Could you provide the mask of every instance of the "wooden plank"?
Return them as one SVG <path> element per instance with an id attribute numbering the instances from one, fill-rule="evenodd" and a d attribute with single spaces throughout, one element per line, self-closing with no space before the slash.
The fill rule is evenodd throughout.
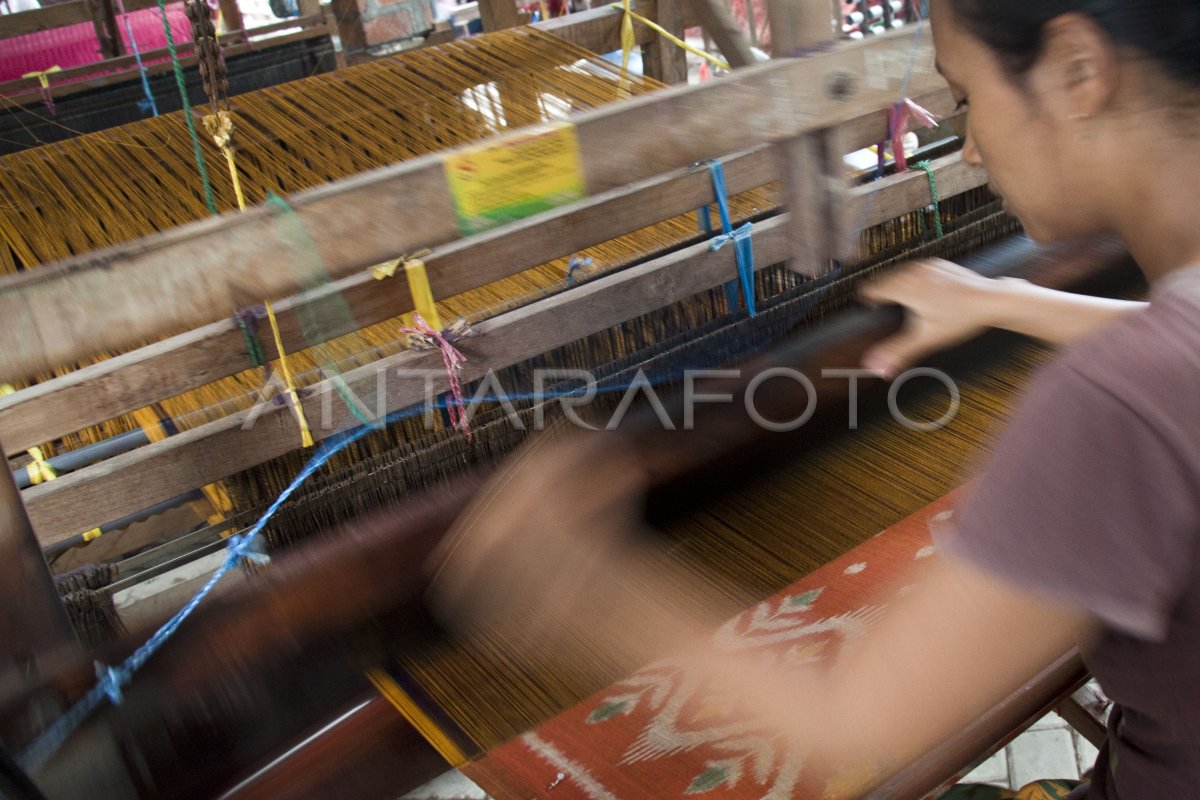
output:
<path id="1" fill-rule="evenodd" d="M 199 326 L 264 298 L 287 297 L 313 278 L 297 267 L 294 251 L 314 249 L 330 275 L 341 277 L 404 252 L 441 245 L 458 238 L 452 200 L 444 176 L 441 156 L 427 156 L 301 193 L 291 199 L 295 219 L 281 221 L 277 212 L 265 206 L 187 225 L 151 238 L 95 252 L 0 280 L 0 316 L 8 322 L 0 331 L 0 374 L 15 380 L 99 352 L 125 349 L 179 326 Z M 887 104 L 899 91 L 900 74 L 872 73 L 868 68 L 895 58 L 907 63 L 912 34 L 900 32 L 810 59 L 758 65 L 702 85 L 674 88 L 574 116 L 590 195 L 723 154 L 829 127 Z M 913 72 L 913 92 L 925 92 L 942 85 L 927 49 Z M 859 75 L 848 93 L 832 97 L 825 89 L 833 75 Z M 493 140 L 500 147 L 518 131 Z"/>
<path id="2" fill-rule="evenodd" d="M 688 83 L 688 65 L 685 51 L 665 37 L 656 33 L 651 42 L 643 46 L 645 74 L 668 85 L 684 84 Z M 651 19 L 674 36 L 683 39 L 684 35 L 682 0 L 654 0 Z"/>
<path id="3" fill-rule="evenodd" d="M 895 218 L 932 203 L 928 175 L 922 170 L 911 170 L 902 174 L 890 176 L 879 183 L 883 185 L 874 191 L 870 188 L 878 184 L 869 184 L 851 189 L 848 195 L 852 215 L 865 215 L 869 225 Z M 946 198 L 987 184 L 988 178 L 986 171 L 963 163 L 958 153 L 931 161 L 940 197 Z"/>
<path id="4" fill-rule="evenodd" d="M 707 35 L 712 38 L 724 59 L 733 68 L 748 66 L 756 63 L 749 41 L 732 19 L 727 5 L 720 0 L 691 0 L 690 7 L 697 17 L 701 26 Z"/>
<path id="5" fill-rule="evenodd" d="M 26 490 L 24 496 L 40 540 L 44 546 L 290 452 L 299 446 L 299 432 L 289 410 L 273 405 L 243 431 L 251 412 L 242 412 Z M 461 348 L 468 360 L 463 376 L 466 381 L 478 379 L 489 369 L 499 369 L 727 281 L 734 269 L 732 252 L 710 253 L 706 244 L 699 244 L 543 300 L 475 326 L 481 337 L 464 340 Z M 377 396 L 379 374 L 396 375 L 398 370 L 425 370 L 437 375 L 428 390 L 438 394 L 447 390 L 438 353 L 408 351 L 347 373 L 342 377 L 372 413 L 380 401 L 388 413 L 424 401 L 425 383 L 393 381 L 382 401 Z M 850 195 L 851 214 L 868 228 L 928 203 L 928 183 L 924 172 L 892 176 Z M 303 403 L 318 440 L 357 423 L 326 382 L 312 387 Z M 756 224 L 753 233 L 757 269 L 785 260 L 792 252 L 787 215 Z M 986 173 L 949 156 L 934 163 L 949 194 L 986 183 Z"/>

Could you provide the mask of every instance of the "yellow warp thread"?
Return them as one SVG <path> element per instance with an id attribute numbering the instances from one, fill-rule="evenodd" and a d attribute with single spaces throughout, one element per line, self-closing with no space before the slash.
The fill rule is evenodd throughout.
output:
<path id="1" fill-rule="evenodd" d="M 404 260 L 403 265 L 413 301 L 415 310 L 423 317 L 428 325 L 435 330 L 441 331 L 443 327 L 436 307 L 425 264 L 421 256 L 428 255 L 430 251 L 424 251 Z"/>
<path id="2" fill-rule="evenodd" d="M 622 0 L 622 3 L 611 3 L 612 7 L 622 9 L 625 13 L 623 18 L 621 36 L 623 53 L 622 64 L 622 70 L 627 71 L 629 53 L 634 43 L 632 24 L 632 18 L 646 25 L 669 41 L 689 52 L 708 61 L 715 66 L 725 70 L 731 70 L 730 65 L 725 61 L 693 46 L 672 34 L 651 20 L 632 11 L 630 7 L 630 0 Z M 628 34 L 625 32 L 628 26 Z"/>
<path id="3" fill-rule="evenodd" d="M 462 766 L 469 759 L 446 734 L 433 722 L 386 672 L 378 669 L 367 670 L 366 676 L 380 693 L 435 749 L 447 763 L 454 767 Z"/>
<path id="4" fill-rule="evenodd" d="M 26 465 L 26 471 L 30 481 L 31 485 L 38 485 L 58 478 L 57 473 L 46 461 L 40 447 L 33 447 L 27 451 L 34 461 Z"/>
<path id="5" fill-rule="evenodd" d="M 82 541 L 86 543 L 100 537 L 103 533 L 102 528 L 97 527 L 81 534 Z"/>
<path id="6" fill-rule="evenodd" d="M 311 430 L 298 395 L 288 363 L 287 356 L 283 346 L 281 334 L 271 302 L 264 303 L 279 359 L 280 369 L 283 375 L 286 389 L 285 394 L 296 418 L 301 431 L 302 446 L 306 448 L 313 446 L 314 440 Z"/>

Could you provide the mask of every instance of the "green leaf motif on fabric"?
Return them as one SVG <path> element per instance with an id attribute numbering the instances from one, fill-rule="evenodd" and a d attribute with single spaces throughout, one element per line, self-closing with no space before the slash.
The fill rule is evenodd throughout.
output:
<path id="1" fill-rule="evenodd" d="M 709 767 L 694 779 L 684 793 L 689 795 L 708 792 L 725 784 L 730 776 L 728 768 L 724 766 L 714 765 Z"/>
<path id="2" fill-rule="evenodd" d="M 611 701 L 603 703 L 590 714 L 586 720 L 586 724 L 597 724 L 611 719 L 626 712 L 629 706 L 629 700 L 615 702 Z"/>
<path id="3" fill-rule="evenodd" d="M 787 603 L 788 609 L 806 609 L 812 606 L 824 590 L 823 588 L 817 588 L 792 597 L 788 599 Z"/>

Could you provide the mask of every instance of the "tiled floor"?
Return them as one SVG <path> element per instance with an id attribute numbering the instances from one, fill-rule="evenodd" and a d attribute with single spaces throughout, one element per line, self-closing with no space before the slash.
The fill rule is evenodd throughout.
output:
<path id="1" fill-rule="evenodd" d="M 988 783 L 1015 789 L 1035 780 L 1053 778 L 1077 778 L 1094 763 L 1098 751 L 1087 740 L 1072 730 L 1058 714 L 1051 713 L 977 768 L 965 778 L 963 782 Z"/>

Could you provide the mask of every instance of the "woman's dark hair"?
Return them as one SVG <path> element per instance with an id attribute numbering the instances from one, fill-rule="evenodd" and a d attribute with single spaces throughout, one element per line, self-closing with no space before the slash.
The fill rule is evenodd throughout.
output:
<path id="1" fill-rule="evenodd" d="M 1061 15 L 1076 12 L 1090 16 L 1116 43 L 1136 49 L 1157 62 L 1170 75 L 1185 83 L 1200 88 L 1200 0 L 948 0 L 955 15 L 972 34 L 996 51 L 1015 74 L 1023 75 L 1034 65 L 1042 50 L 1044 24 Z"/>

